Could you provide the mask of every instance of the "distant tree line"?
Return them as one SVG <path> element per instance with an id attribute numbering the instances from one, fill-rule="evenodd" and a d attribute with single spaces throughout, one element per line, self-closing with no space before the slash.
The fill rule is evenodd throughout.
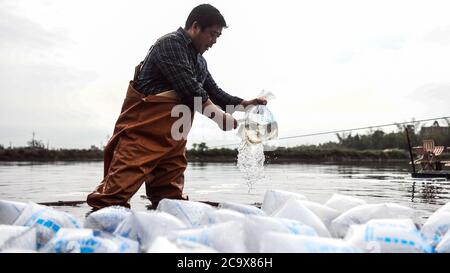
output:
<path id="1" fill-rule="evenodd" d="M 377 130 L 363 135 L 357 134 L 353 135 L 350 133 L 346 135 L 344 134 L 341 135 L 337 134 L 338 142 L 330 142 L 319 145 L 320 148 L 342 148 L 360 150 L 373 150 L 396 149 L 408 150 L 408 145 L 405 130 L 400 130 L 397 132 L 386 133 L 381 130 Z M 433 139 L 436 145 L 450 147 L 450 133 L 435 132 L 427 133 L 425 134 L 422 130 L 420 133 L 416 133 L 414 129 L 410 128 L 408 131 L 412 148 L 413 146 L 421 146 L 424 139 Z"/>
<path id="2" fill-rule="evenodd" d="M 328 161 L 332 162 L 347 161 L 398 161 L 407 162 L 409 159 L 408 145 L 405 128 L 399 125 L 397 132 L 386 133 L 381 130 L 370 131 L 366 134 L 337 134 L 337 142 L 329 142 L 317 145 L 303 145 L 292 147 L 281 147 L 265 152 L 266 161 L 273 162 L 321 162 Z M 194 144 L 192 149 L 188 150 L 188 159 L 195 161 L 235 161 L 237 156 L 237 149 L 216 148 L 211 149 L 203 142 L 198 144 Z M 433 139 L 436 145 L 450 147 L 450 134 L 448 131 L 442 132 L 428 132 L 424 131 L 416 132 L 414 126 L 409 126 L 408 131 L 412 147 L 421 146 L 424 139 Z M 450 154 L 444 154 L 442 158 L 450 158 Z"/>
<path id="3" fill-rule="evenodd" d="M 102 150 L 92 145 L 90 149 L 49 149 L 44 146 L 41 142 L 38 141 L 33 143 L 29 142 L 27 147 L 21 147 L 5 148 L 0 144 L 0 161 L 92 161 L 103 160 L 103 150 Z"/>
<path id="4" fill-rule="evenodd" d="M 365 134 L 336 134 L 338 142 L 329 142 L 317 145 L 302 145 L 294 147 L 281 147 L 265 152 L 266 160 L 270 162 L 297 162 L 350 161 L 361 160 L 374 161 L 393 160 L 404 161 L 409 159 L 408 146 L 405 130 L 399 125 L 397 132 L 386 133 L 381 130 L 370 131 Z M 0 161 L 80 161 L 103 160 L 103 150 L 95 146 L 88 149 L 50 149 L 44 145 L 42 141 L 35 139 L 33 133 L 33 138 L 28 142 L 26 147 L 5 147 L 0 144 Z M 189 161 L 217 162 L 233 162 L 237 160 L 238 149 L 216 148 L 209 148 L 205 142 L 193 144 L 191 149 L 187 150 L 187 157 Z M 413 125 L 408 128 L 411 146 L 421 146 L 424 139 L 433 139 L 437 145 L 450 147 L 450 134 L 449 127 L 442 127 L 437 129 L 447 129 L 438 131 L 430 130 L 415 130 Z M 442 158 L 450 158 L 449 153 Z"/>

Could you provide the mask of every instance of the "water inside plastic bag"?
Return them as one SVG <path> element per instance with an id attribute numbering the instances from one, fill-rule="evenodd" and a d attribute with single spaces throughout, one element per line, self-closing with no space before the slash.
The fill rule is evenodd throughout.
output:
<path id="1" fill-rule="evenodd" d="M 241 121 L 240 119 L 241 125 L 238 134 L 243 140 L 255 144 L 261 143 L 270 140 L 278 138 L 278 125 L 273 114 L 266 105 L 258 105 L 250 108 L 251 109 L 246 109 L 245 116 Z M 267 100 L 271 100 L 275 98 L 274 94 L 272 92 L 263 90 L 258 96 L 259 98 L 263 98 Z"/>
<path id="2" fill-rule="evenodd" d="M 243 130 L 242 134 L 246 140 L 254 144 L 263 142 L 274 139 L 278 138 L 278 126 L 273 114 L 265 105 L 257 105 L 250 110 L 246 112 L 244 120 L 244 125 L 241 130 Z"/>

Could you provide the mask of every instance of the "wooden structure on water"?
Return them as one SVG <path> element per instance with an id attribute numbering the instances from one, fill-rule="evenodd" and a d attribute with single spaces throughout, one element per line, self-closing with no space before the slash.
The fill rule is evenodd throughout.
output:
<path id="1" fill-rule="evenodd" d="M 443 178 L 450 179 L 450 161 L 446 161 L 441 159 L 441 155 L 447 151 L 450 151 L 450 147 L 445 148 L 444 146 L 436 146 L 433 139 L 423 140 L 423 146 L 411 147 L 409 135 L 408 128 L 405 128 L 407 140 L 409 148 L 410 157 L 411 159 L 410 164 L 412 167 L 412 171 L 411 176 L 414 178 Z M 415 150 L 419 158 L 414 159 L 412 150 Z"/>

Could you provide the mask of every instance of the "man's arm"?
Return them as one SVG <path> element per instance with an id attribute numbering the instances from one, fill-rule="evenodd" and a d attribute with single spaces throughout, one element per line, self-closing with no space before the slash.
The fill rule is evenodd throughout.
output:
<path id="1" fill-rule="evenodd" d="M 212 102 L 220 107 L 223 111 L 227 111 L 226 107 L 227 105 L 231 105 L 236 106 L 241 104 L 244 100 L 241 98 L 234 96 L 231 95 L 227 93 L 220 88 L 218 86 L 214 80 L 208 70 L 207 72 L 207 76 L 203 86 L 205 90 L 206 90 Z"/>
<path id="2" fill-rule="evenodd" d="M 221 111 L 209 98 L 209 96 L 200 83 L 197 82 L 191 67 L 186 50 L 180 42 L 170 41 L 162 41 L 156 49 L 158 51 L 156 64 L 164 76 L 170 83 L 174 89 L 181 98 L 182 102 L 193 110 L 201 110 L 202 114 L 215 121 L 222 130 L 230 130 L 237 127 L 237 121 L 230 115 L 228 115 Z M 194 109 L 194 97 L 202 97 L 202 109 Z M 208 108 L 208 111 L 203 111 Z"/>
<path id="3" fill-rule="evenodd" d="M 220 88 L 218 86 L 208 71 L 207 77 L 204 84 L 204 88 L 207 92 L 212 102 L 221 107 L 222 110 L 226 111 L 226 105 L 231 105 L 235 106 L 240 105 L 244 108 L 251 105 L 267 105 L 267 100 L 263 98 L 257 98 L 250 100 L 245 100 L 236 96 L 232 96 L 224 91 Z M 240 109 L 243 110 L 245 109 Z"/>
<path id="4" fill-rule="evenodd" d="M 228 114 L 224 112 L 215 104 L 209 99 L 202 105 L 203 111 L 203 115 L 204 115 L 209 118 L 214 120 L 221 129 L 225 131 L 231 130 L 237 128 L 238 124 L 237 120 L 230 114 Z"/>

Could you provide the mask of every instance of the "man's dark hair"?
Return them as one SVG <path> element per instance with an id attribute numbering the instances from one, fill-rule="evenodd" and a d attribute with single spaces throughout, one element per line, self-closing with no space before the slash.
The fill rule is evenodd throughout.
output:
<path id="1" fill-rule="evenodd" d="M 202 30 L 208 27 L 216 25 L 226 28 L 227 27 L 226 22 L 222 14 L 216 8 L 209 4 L 203 4 L 194 8 L 191 12 L 188 17 L 185 25 L 185 29 L 189 29 L 195 21 L 199 24 Z"/>

